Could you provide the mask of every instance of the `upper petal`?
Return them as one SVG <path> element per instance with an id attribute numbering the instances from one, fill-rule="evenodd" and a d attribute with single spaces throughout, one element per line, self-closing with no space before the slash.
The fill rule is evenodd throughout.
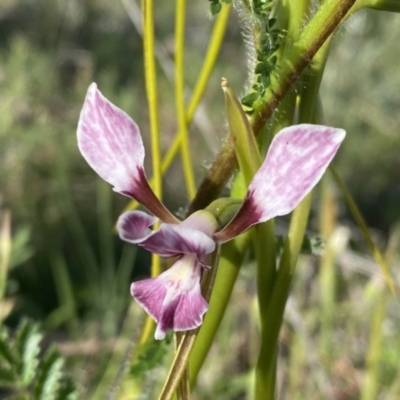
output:
<path id="1" fill-rule="evenodd" d="M 113 185 L 115 191 L 134 198 L 140 202 L 161 219 L 174 223 L 178 222 L 160 202 L 154 194 L 147 181 L 144 171 L 144 147 L 138 126 L 126 113 L 107 100 L 97 88 L 96 84 L 92 83 L 88 90 L 80 116 L 77 132 L 79 149 L 90 166 L 106 181 Z"/>
<path id="2" fill-rule="evenodd" d="M 171 257 L 183 254 L 195 254 L 197 255 L 208 254 L 214 251 L 215 247 L 215 242 L 206 234 L 199 230 L 186 227 L 181 224 L 177 225 L 173 224 L 163 223 L 158 230 L 152 231 L 148 228 L 155 223 L 157 219 L 141 211 L 130 211 L 121 215 L 118 221 L 117 226 L 120 237 L 126 241 L 139 244 L 147 250 L 164 257 Z"/>
<path id="3" fill-rule="evenodd" d="M 97 84 L 93 83 L 89 86 L 78 124 L 78 144 L 81 152 L 91 167 L 105 180 L 114 186 L 114 190 L 118 192 L 134 192 L 138 181 L 138 169 L 143 169 L 144 155 L 144 148 L 139 129 L 136 123 L 123 111 L 107 100 L 97 88 Z"/>
<path id="4" fill-rule="evenodd" d="M 293 210 L 318 182 L 336 153 L 345 136 L 345 130 L 325 126 L 305 124 L 286 127 L 277 134 L 272 142 L 266 158 L 264 162 L 250 184 L 242 206 L 229 224 L 213 237 L 219 242 L 224 242 L 243 232 L 254 224 L 266 221 L 277 216 L 288 214 Z"/>

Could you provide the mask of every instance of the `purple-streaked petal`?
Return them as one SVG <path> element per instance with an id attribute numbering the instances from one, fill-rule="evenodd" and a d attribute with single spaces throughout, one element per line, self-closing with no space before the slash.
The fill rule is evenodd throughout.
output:
<path id="1" fill-rule="evenodd" d="M 160 314 L 162 309 L 162 305 L 167 292 L 167 287 L 164 282 L 160 278 L 161 274 L 159 277 L 141 280 L 131 284 L 131 294 L 136 300 L 144 309 L 155 321 L 159 321 Z"/>
<path id="2" fill-rule="evenodd" d="M 121 239 L 133 243 L 140 243 L 153 234 L 153 231 L 148 228 L 155 224 L 158 218 L 141 211 L 129 211 L 122 214 L 119 218 L 117 224 L 117 230 Z"/>
<path id="3" fill-rule="evenodd" d="M 88 163 L 98 174 L 102 178 L 113 186 L 115 191 L 130 197 L 134 198 L 163 220 L 172 223 L 177 223 L 176 219 L 162 204 L 154 194 L 149 185 L 144 172 L 144 147 L 138 126 L 126 113 L 107 100 L 97 88 L 96 84 L 92 83 L 89 87 L 80 116 L 77 132 L 79 149 Z"/>
<path id="4" fill-rule="evenodd" d="M 157 231 L 140 243 L 140 245 L 149 251 L 160 255 L 164 257 L 171 257 L 183 254 L 194 254 L 199 255 L 212 253 L 215 248 L 215 241 L 202 232 L 194 229 L 185 228 L 180 225 L 176 225 L 163 223 Z"/>
<path id="5" fill-rule="evenodd" d="M 210 264 L 211 258 L 210 254 L 202 254 L 204 255 L 197 256 L 197 261 L 205 271 L 206 269 L 207 271 L 211 269 L 211 265 Z"/>
<path id="6" fill-rule="evenodd" d="M 217 228 L 217 222 L 211 213 L 204 211 L 196 212 L 189 217 L 186 224 L 182 223 L 178 225 L 165 223 L 161 224 L 160 228 L 156 231 L 152 231 L 148 228 L 155 223 L 157 218 L 140 211 L 130 211 L 121 215 L 118 221 L 117 226 L 120 238 L 129 242 L 138 244 L 147 250 L 164 257 L 171 257 L 178 256 L 182 254 L 195 254 L 199 256 L 203 254 L 208 254 L 214 251 L 215 247 L 215 243 L 213 239 L 203 231 L 209 232 L 211 236 Z"/>
<path id="7" fill-rule="evenodd" d="M 155 334 L 155 338 L 159 340 L 164 338 L 167 331 L 171 330 L 176 331 L 184 331 L 194 329 L 201 325 L 204 315 L 208 308 L 208 304 L 202 296 L 200 284 L 201 274 L 201 266 L 197 263 L 195 255 L 186 255 L 181 258 L 168 270 L 157 277 L 136 282 L 131 285 L 131 294 L 145 310 L 157 323 L 157 328 Z"/>
<path id="8" fill-rule="evenodd" d="M 303 124 L 289 127 L 282 130 L 276 135 L 271 145 L 264 163 L 254 177 L 250 184 L 242 206 L 229 224 L 221 231 L 214 235 L 217 242 L 223 242 L 227 241 L 248 229 L 252 225 L 266 221 L 277 216 L 288 214 L 293 210 L 318 182 L 336 153 L 345 136 L 345 130 L 324 126 Z"/>

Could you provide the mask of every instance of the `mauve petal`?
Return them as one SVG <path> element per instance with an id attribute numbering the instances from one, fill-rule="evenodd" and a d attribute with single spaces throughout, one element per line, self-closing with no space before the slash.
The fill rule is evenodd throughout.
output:
<path id="1" fill-rule="evenodd" d="M 167 331 L 171 330 L 176 331 L 184 331 L 194 329 L 201 325 L 204 315 L 208 308 L 208 304 L 202 296 L 200 284 L 201 274 L 201 267 L 196 260 L 196 256 L 192 255 L 186 255 L 180 259 L 169 269 L 156 278 L 148 279 L 133 283 L 131 287 L 131 291 L 132 295 L 146 311 L 154 318 L 157 323 L 157 328 L 155 334 L 155 338 L 159 340 L 164 338 Z"/>
<path id="2" fill-rule="evenodd" d="M 302 124 L 285 128 L 276 135 L 271 145 L 264 163 L 254 177 L 250 184 L 242 206 L 229 224 L 221 231 L 214 235 L 217 242 L 225 242 L 243 232 L 253 225 L 291 212 L 311 190 L 318 182 L 336 153 L 345 136 L 345 130 L 325 126 Z"/>
<path id="3" fill-rule="evenodd" d="M 148 237 L 154 233 L 148 228 L 157 222 L 158 218 L 141 211 L 129 211 L 122 214 L 119 218 L 117 224 L 117 228 L 119 235 L 121 239 L 131 243 L 140 243 Z"/>
<path id="4" fill-rule="evenodd" d="M 208 304 L 201 294 L 201 287 L 199 282 L 192 290 L 188 291 L 180 296 L 178 304 L 176 306 L 174 322 L 173 329 L 175 331 L 186 331 L 194 329 L 198 327 L 202 324 L 204 315 L 208 309 Z"/>
<path id="5" fill-rule="evenodd" d="M 107 100 L 97 88 L 96 84 L 92 83 L 88 90 L 80 116 L 77 132 L 79 149 L 90 166 L 106 181 L 114 186 L 114 190 L 120 193 L 136 199 L 161 219 L 173 223 L 177 223 L 177 221 L 155 196 L 148 183 L 144 171 L 144 148 L 139 129 L 136 123 L 123 111 Z"/>
<path id="6" fill-rule="evenodd" d="M 145 280 L 138 281 L 131 284 L 131 294 L 136 300 L 144 309 L 155 321 L 159 320 L 163 302 L 167 292 L 167 288 L 164 282 L 158 276 L 157 278 L 143 279 Z"/>
<path id="7" fill-rule="evenodd" d="M 91 167 L 105 180 L 114 186 L 114 190 L 118 192 L 135 192 L 137 188 L 137 181 L 141 179 L 138 174 L 139 169 L 143 170 L 144 154 L 144 148 L 139 129 L 136 123 L 123 111 L 107 100 L 97 88 L 96 84 L 92 83 L 88 89 L 78 126 L 78 144 L 81 152 Z"/>
<path id="8" fill-rule="evenodd" d="M 140 245 L 149 251 L 160 255 L 164 257 L 171 257 L 183 254 L 195 254 L 199 255 L 212 253 L 215 248 L 215 241 L 201 231 L 183 227 L 182 224 L 176 225 L 163 223 L 158 230 L 141 242 Z"/>

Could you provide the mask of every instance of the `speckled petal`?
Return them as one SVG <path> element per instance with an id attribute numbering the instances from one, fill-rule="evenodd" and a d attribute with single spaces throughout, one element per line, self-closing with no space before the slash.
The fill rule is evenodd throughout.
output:
<path id="1" fill-rule="evenodd" d="M 289 127 L 282 130 L 275 136 L 264 163 L 254 177 L 250 184 L 242 206 L 229 224 L 214 236 L 217 241 L 222 243 L 243 232 L 253 225 L 291 212 L 311 190 L 318 182 L 336 153 L 345 136 L 345 130 L 324 126 L 304 124 Z"/>
<path id="2" fill-rule="evenodd" d="M 126 113 L 107 100 L 97 88 L 96 84 L 92 83 L 88 90 L 80 116 L 77 132 L 79 149 L 88 163 L 98 174 L 102 178 L 113 186 L 115 191 L 130 197 L 134 198 L 163 220 L 172 223 L 177 223 L 176 219 L 162 204 L 153 193 L 147 181 L 144 170 L 144 147 L 138 126 Z"/>

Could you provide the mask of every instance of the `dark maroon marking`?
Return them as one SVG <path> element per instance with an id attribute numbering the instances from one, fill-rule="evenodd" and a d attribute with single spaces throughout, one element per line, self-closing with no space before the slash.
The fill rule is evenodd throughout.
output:
<path id="1" fill-rule="evenodd" d="M 135 193 L 128 191 L 121 191 L 121 193 L 136 200 L 144 206 L 156 216 L 165 222 L 176 224 L 181 222 L 171 214 L 160 201 L 155 195 L 148 182 L 144 171 L 141 167 L 137 166 L 138 174 L 138 178 L 136 178 L 132 186 L 136 188 Z"/>
<path id="2" fill-rule="evenodd" d="M 214 235 L 214 239 L 218 242 L 225 242 L 235 237 L 244 232 L 253 225 L 257 223 L 262 214 L 255 203 L 252 195 L 252 191 L 249 191 L 241 207 L 231 221 L 219 232 Z"/>
<path id="3" fill-rule="evenodd" d="M 178 296 L 161 311 L 160 316 L 158 323 L 159 325 L 160 323 L 160 329 L 162 332 L 166 332 L 170 330 L 173 330 L 174 326 L 175 313 L 177 309 L 177 307 L 179 303 L 180 296 Z"/>

